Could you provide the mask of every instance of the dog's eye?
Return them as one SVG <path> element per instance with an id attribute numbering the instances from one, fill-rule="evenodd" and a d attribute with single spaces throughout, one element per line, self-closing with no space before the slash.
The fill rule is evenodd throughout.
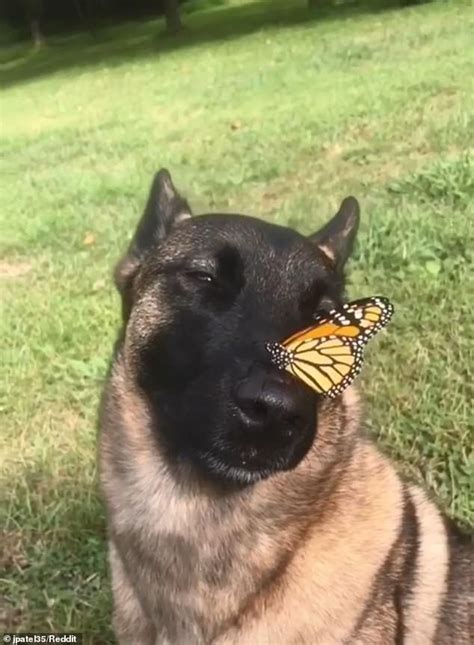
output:
<path id="1" fill-rule="evenodd" d="M 327 297 L 323 297 L 319 303 L 317 310 L 313 314 L 313 319 L 323 316 L 329 313 L 334 307 L 334 301 Z"/>
<path id="2" fill-rule="evenodd" d="M 193 280 L 198 282 L 211 284 L 215 282 L 216 280 L 215 276 L 212 274 L 203 270 L 191 270 L 186 273 L 187 277 Z"/>

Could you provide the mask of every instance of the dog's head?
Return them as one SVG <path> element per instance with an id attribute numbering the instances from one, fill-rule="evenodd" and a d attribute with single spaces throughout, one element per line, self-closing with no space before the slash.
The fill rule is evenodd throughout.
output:
<path id="1" fill-rule="evenodd" d="M 322 230 L 307 238 L 290 229 L 245 216 L 212 214 L 193 217 L 186 201 L 178 194 L 167 171 L 161 170 L 155 177 L 145 210 L 128 250 L 116 269 L 116 282 L 123 299 L 124 333 L 120 354 L 128 372 L 147 401 L 155 430 L 169 460 L 186 460 L 209 475 L 241 483 L 253 482 L 277 471 L 293 469 L 307 453 L 317 432 L 320 400 L 310 389 L 273 366 L 264 343 L 280 340 L 311 324 L 314 316 L 341 303 L 343 292 L 343 267 L 353 245 L 359 221 L 358 205 L 354 198 L 345 199 L 339 211 Z"/>

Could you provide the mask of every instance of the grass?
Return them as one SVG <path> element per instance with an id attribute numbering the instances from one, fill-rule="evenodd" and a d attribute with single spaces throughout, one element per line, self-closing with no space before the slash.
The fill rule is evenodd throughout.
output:
<path id="1" fill-rule="evenodd" d="M 472 38 L 473 15 L 467 2 L 437 2 L 412 8 L 326 7 L 309 15 L 303 3 L 288 2 L 237 3 L 186 15 L 187 33 L 175 41 L 162 37 L 159 20 L 105 29 L 99 34 L 53 39 L 43 51 L 34 53 L 24 46 L 12 46 L 0 54 L 5 87 L 2 104 L 2 244 L 0 270 L 2 297 L 2 470 L 4 498 L 2 552 L 4 598 L 0 619 L 11 630 L 80 630 L 92 644 L 112 642 L 109 624 L 110 601 L 105 557 L 103 511 L 96 494 L 95 445 L 97 400 L 119 318 L 118 300 L 111 285 L 110 271 L 125 245 L 144 202 L 153 171 L 166 165 L 197 211 L 209 209 L 247 212 L 309 232 L 325 221 L 345 195 L 353 192 L 362 202 L 363 220 L 359 245 L 349 272 L 349 293 L 354 296 L 383 293 L 395 301 L 398 313 L 388 332 L 373 347 L 361 380 L 365 395 L 369 429 L 412 477 L 424 480 L 452 516 L 473 525 L 470 405 L 473 392 L 473 296 L 467 285 L 472 274 L 474 241 L 473 132 L 474 114 L 469 84 L 474 50 Z"/>

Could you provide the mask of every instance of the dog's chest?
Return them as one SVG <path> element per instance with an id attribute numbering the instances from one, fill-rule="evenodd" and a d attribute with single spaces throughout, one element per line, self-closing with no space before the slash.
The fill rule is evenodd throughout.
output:
<path id="1" fill-rule="evenodd" d="M 230 511 L 219 509 L 203 500 L 174 497 L 164 488 L 135 501 L 127 500 L 127 508 L 136 508 L 132 519 L 128 513 L 127 526 L 121 525 L 117 547 L 136 589 L 147 589 L 142 599 L 147 613 L 157 625 L 165 628 L 167 637 L 181 643 L 209 641 L 240 612 L 241 608 L 260 585 L 262 577 L 277 564 L 282 550 L 265 531 L 255 531 L 255 518 L 237 509 Z"/>

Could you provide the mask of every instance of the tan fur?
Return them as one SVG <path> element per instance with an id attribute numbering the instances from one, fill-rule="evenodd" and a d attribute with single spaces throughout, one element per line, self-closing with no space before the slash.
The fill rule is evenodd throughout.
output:
<path id="1" fill-rule="evenodd" d="M 224 501 L 212 488 L 185 469 L 173 474 L 160 456 L 149 426 L 146 406 L 125 375 L 123 365 L 117 364 L 112 377 L 115 412 L 121 420 L 119 437 L 114 431 L 101 434 L 101 467 L 103 487 L 108 506 L 111 539 L 110 556 L 113 579 L 116 629 L 122 643 L 212 643 L 216 645 L 272 645 L 294 643 L 321 645 L 394 642 L 395 619 L 392 611 L 381 606 L 375 621 L 372 617 L 356 635 L 354 630 L 371 593 L 375 578 L 397 537 L 401 520 L 402 484 L 391 464 L 369 443 L 359 438 L 347 461 L 335 464 L 331 436 L 337 431 L 346 432 L 348 443 L 357 431 L 357 400 L 353 388 L 343 394 L 345 413 L 331 401 L 320 421 L 320 434 L 311 452 L 294 471 L 277 475 L 254 486 L 251 493 L 238 493 Z M 431 643 L 444 590 L 447 559 L 445 532 L 437 511 L 418 488 L 410 488 L 421 527 L 422 550 L 412 609 L 409 615 L 407 643 Z M 187 585 L 181 586 L 179 578 L 161 581 L 153 575 L 154 553 L 158 559 L 181 540 L 185 548 L 169 561 L 189 554 L 192 571 Z M 125 567 L 123 557 L 137 542 L 145 544 L 152 554 L 141 579 L 150 587 L 138 589 L 134 562 Z M 169 624 L 163 632 L 152 616 L 164 598 L 153 597 L 153 584 L 160 584 L 166 598 Z M 176 621 L 181 613 L 197 617 L 182 629 Z M 319 485 L 322 497 L 310 495 L 308 491 Z M 179 607 L 175 618 L 167 605 Z M 169 638 L 170 628 L 176 638 Z"/>
<path id="2" fill-rule="evenodd" d="M 155 629 L 150 621 L 148 621 L 142 610 L 139 600 L 127 576 L 121 561 L 113 544 L 109 544 L 109 560 L 112 573 L 112 588 L 116 610 L 114 617 L 114 628 L 116 632 L 121 635 L 121 642 L 140 643 L 153 643 L 155 638 Z"/>
<path id="3" fill-rule="evenodd" d="M 333 506 L 324 523 L 324 530 L 317 526 L 311 528 L 304 547 L 296 553 L 285 574 L 285 592 L 263 612 L 243 627 L 218 639 L 217 643 L 224 645 L 247 643 L 287 643 L 295 642 L 330 645 L 341 643 L 350 636 L 377 572 L 397 533 L 400 516 L 401 486 L 396 474 L 387 462 L 369 446 L 362 444 L 358 449 L 350 466 L 343 474 L 339 494 L 333 496 Z M 368 496 L 368 490 L 376 487 L 376 493 Z M 350 550 L 347 543 L 348 534 L 351 538 Z M 361 469 L 366 475 L 360 479 Z"/>
<path id="4" fill-rule="evenodd" d="M 147 207 L 128 252 L 115 273 L 116 283 L 122 294 L 124 325 L 103 397 L 99 449 L 100 479 L 106 507 L 114 606 L 114 628 L 120 645 L 467 645 L 471 642 L 469 622 L 469 591 L 472 581 L 472 548 L 459 531 L 444 518 L 420 488 L 403 483 L 391 462 L 360 432 L 358 395 L 352 386 L 336 399 L 325 399 L 317 405 L 317 434 L 306 456 L 294 468 L 241 487 L 205 477 L 191 460 L 170 459 L 162 440 L 171 427 L 158 427 L 162 411 L 154 399 L 155 389 L 148 398 L 140 388 L 140 351 L 174 321 L 174 304 L 164 283 L 157 279 L 157 263 L 194 255 L 198 241 L 191 227 L 178 222 L 189 217 L 186 202 L 177 195 L 166 170 L 156 174 Z M 332 261 L 341 266 L 341 249 L 350 250 L 358 223 L 358 203 L 352 198 L 346 199 L 336 217 L 313 239 L 321 249 L 322 266 Z M 142 261 L 153 221 L 167 241 L 157 257 Z M 274 251 L 269 250 L 253 283 L 264 282 L 273 270 Z M 276 273 L 267 286 L 270 305 L 280 302 Z M 214 437 L 199 425 L 200 437 Z M 226 235 L 234 237 L 238 228 L 230 226 Z M 282 268 L 293 273 L 299 264 Z M 272 420 L 270 441 L 278 421 Z M 259 236 L 250 239 L 258 248 Z M 222 421 L 219 430 L 228 429 Z"/>
<path id="5" fill-rule="evenodd" d="M 326 245 L 319 245 L 318 249 L 319 248 L 331 262 L 334 262 L 336 258 L 334 251 L 328 246 Z"/>
<path id="6" fill-rule="evenodd" d="M 446 590 L 446 579 L 448 571 L 448 561 L 449 557 L 446 531 L 439 513 L 421 489 L 412 486 L 409 490 L 415 505 L 420 528 L 420 546 L 417 575 L 415 581 L 413 601 L 407 616 L 407 640 L 412 645 L 420 645 L 431 642 L 436 631 L 440 607 Z"/>

